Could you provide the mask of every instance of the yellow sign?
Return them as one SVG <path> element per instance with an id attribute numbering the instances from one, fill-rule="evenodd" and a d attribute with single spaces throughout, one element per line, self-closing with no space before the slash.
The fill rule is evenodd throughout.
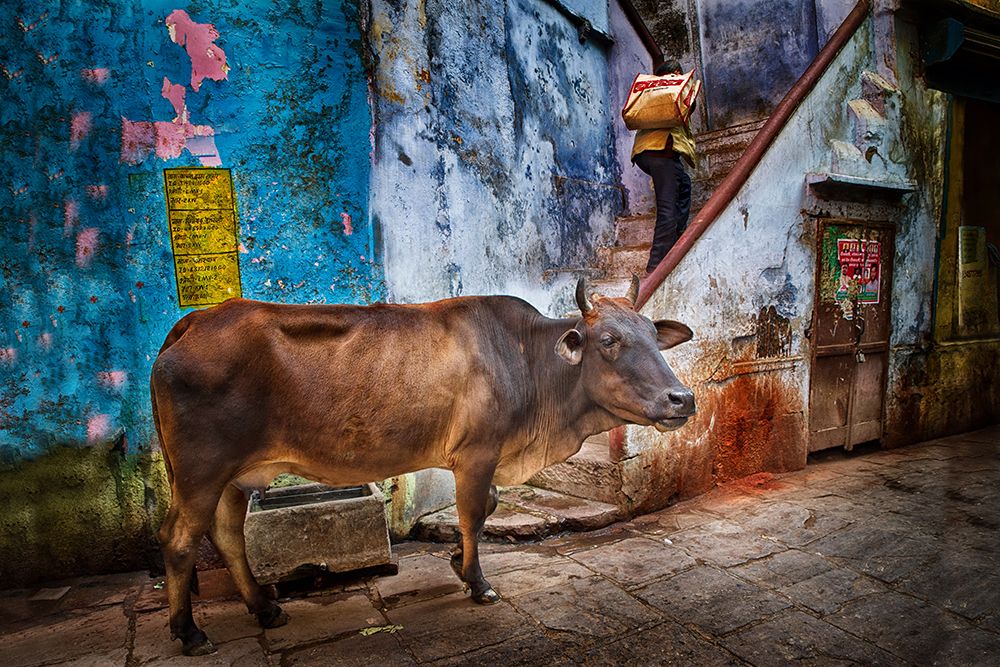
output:
<path id="1" fill-rule="evenodd" d="M 218 168 L 172 168 L 164 170 L 168 222 L 170 231 L 179 303 L 180 307 L 195 307 L 213 305 L 241 295 L 235 203 L 230 170 Z"/>

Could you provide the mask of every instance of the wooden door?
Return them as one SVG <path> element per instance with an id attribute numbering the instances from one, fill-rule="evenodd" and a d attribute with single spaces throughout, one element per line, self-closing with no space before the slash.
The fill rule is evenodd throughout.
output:
<path id="1" fill-rule="evenodd" d="M 818 236 L 815 308 L 809 334 L 812 344 L 812 361 L 809 416 L 810 426 L 809 452 L 841 446 L 850 450 L 854 445 L 879 439 L 882 435 L 884 399 L 888 365 L 890 326 L 890 292 L 892 263 L 894 248 L 893 228 L 888 224 L 845 220 L 820 220 L 818 224 Z"/>

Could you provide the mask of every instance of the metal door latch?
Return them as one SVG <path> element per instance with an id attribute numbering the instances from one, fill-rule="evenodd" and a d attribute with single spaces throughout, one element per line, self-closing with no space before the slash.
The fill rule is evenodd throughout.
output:
<path id="1" fill-rule="evenodd" d="M 856 361 L 859 363 L 864 363 L 865 361 L 865 354 L 860 350 L 859 349 L 856 353 Z"/>

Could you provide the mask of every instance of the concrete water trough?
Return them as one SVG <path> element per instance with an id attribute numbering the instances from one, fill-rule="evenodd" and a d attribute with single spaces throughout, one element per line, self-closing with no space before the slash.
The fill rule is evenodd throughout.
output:
<path id="1" fill-rule="evenodd" d="M 283 582 L 325 571 L 336 573 L 388 565 L 392 560 L 383 493 L 373 484 L 337 488 L 315 483 L 269 489 L 263 494 L 254 493 L 249 501 L 245 527 L 247 557 L 256 579 L 263 584 Z"/>

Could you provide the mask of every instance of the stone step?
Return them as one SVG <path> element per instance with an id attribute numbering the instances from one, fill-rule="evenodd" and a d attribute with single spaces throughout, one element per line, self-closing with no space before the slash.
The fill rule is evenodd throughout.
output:
<path id="1" fill-rule="evenodd" d="M 615 245 L 621 247 L 627 247 L 651 244 L 653 229 L 655 225 L 655 212 L 645 215 L 620 218 L 616 220 L 615 229 Z"/>
<path id="2" fill-rule="evenodd" d="M 598 249 L 598 256 L 599 265 L 603 270 L 606 278 L 631 278 L 632 274 L 643 276 L 649 257 L 649 246 L 643 247 L 627 247 L 623 248 L 615 247 Z"/>
<path id="3" fill-rule="evenodd" d="M 572 496 L 608 504 L 621 508 L 626 507 L 627 500 L 622 491 L 621 468 L 610 459 L 609 445 L 606 434 L 602 434 L 603 440 L 588 439 L 579 452 L 564 462 L 550 466 L 535 474 L 529 481 L 531 485 Z"/>
<path id="4" fill-rule="evenodd" d="M 631 278 L 618 277 L 589 281 L 588 286 L 590 292 L 596 292 L 604 296 L 613 297 L 622 297 L 626 295 L 630 286 Z"/>
<path id="5" fill-rule="evenodd" d="M 587 531 L 602 528 L 624 518 L 623 514 L 613 505 L 580 498 L 526 485 L 499 488 L 500 502 L 496 510 L 486 521 L 482 538 L 487 541 L 509 542 L 539 539 L 566 531 Z M 426 515 L 419 520 L 414 529 L 414 537 L 422 540 L 444 542 L 458 541 L 460 534 L 456 507 L 452 505 L 440 511 Z"/>

